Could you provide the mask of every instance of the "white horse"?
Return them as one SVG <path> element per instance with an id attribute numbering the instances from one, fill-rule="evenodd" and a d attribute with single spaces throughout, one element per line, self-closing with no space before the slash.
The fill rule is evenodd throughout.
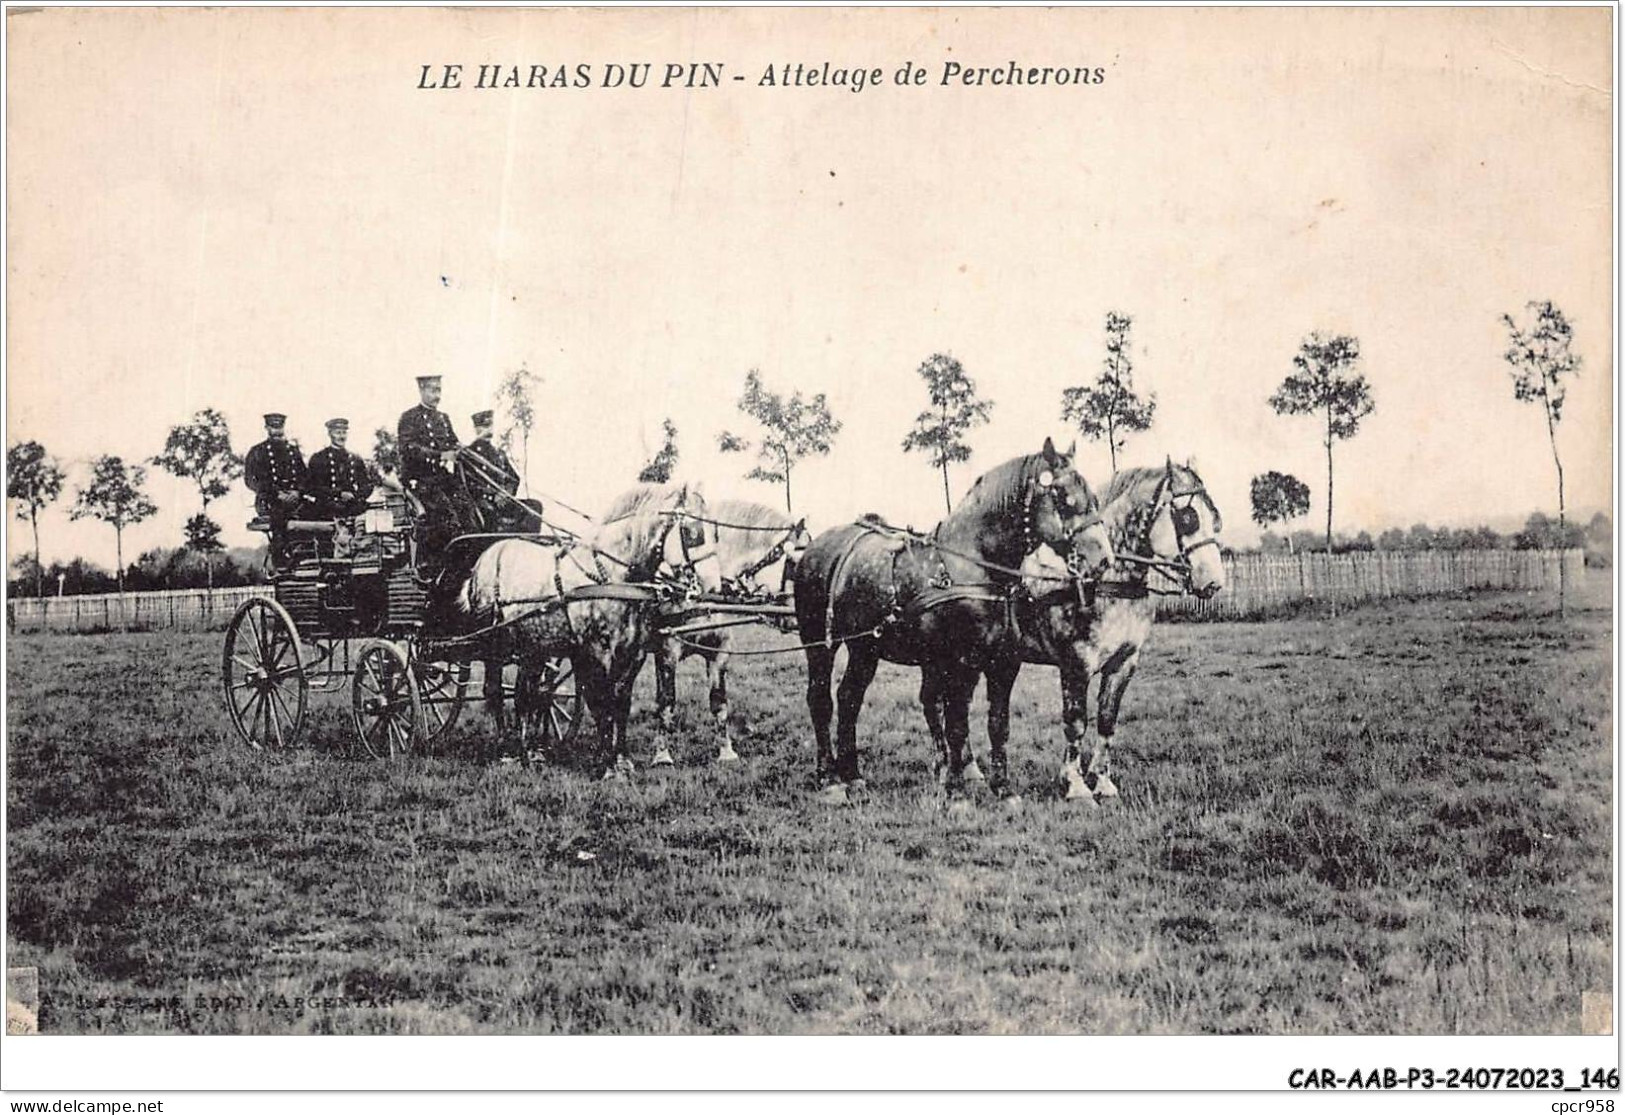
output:
<path id="1" fill-rule="evenodd" d="M 781 603 L 786 597 L 792 571 L 812 540 L 804 522 L 756 502 L 729 500 L 712 505 L 706 520 L 716 531 L 718 559 L 724 594 L 744 603 Z M 709 685 L 709 706 L 716 734 L 717 762 L 727 763 L 739 760 L 729 732 L 728 665 L 733 642 L 731 628 L 721 627 L 674 634 L 655 633 L 653 647 L 657 681 L 657 710 L 659 733 L 652 765 L 667 766 L 674 762 L 669 743 L 675 722 L 677 668 L 683 659 L 696 654 L 705 660 Z M 684 623 L 741 624 L 757 622 L 754 618 L 724 613 L 697 613 L 687 609 L 675 609 Z"/>
<path id="2" fill-rule="evenodd" d="M 1031 603 L 1023 627 L 1023 661 L 1058 665 L 1061 674 L 1063 724 L 1068 747 L 1062 773 L 1069 799 L 1111 798 L 1119 793 L 1110 776 L 1110 748 L 1123 698 L 1155 619 L 1156 596 L 1190 593 L 1206 599 L 1220 591 L 1227 581 L 1218 539 L 1223 519 L 1194 468 L 1173 465 L 1170 459 L 1164 468 L 1134 468 L 1116 474 L 1104 490 L 1100 515 L 1109 530 L 1117 568 L 1082 596 L 1054 575 L 1065 572 L 1066 564 L 1044 547 L 1029 559 Z M 1082 761 L 1089 683 L 1098 674 L 1096 740 L 1087 767 Z"/>
<path id="3" fill-rule="evenodd" d="M 628 769 L 625 740 L 633 683 L 648 651 L 650 626 L 663 591 L 680 592 L 685 587 L 714 591 L 720 588 L 715 530 L 700 522 L 706 503 L 697 491 L 685 485 L 662 488 L 637 510 L 604 522 L 590 540 L 553 546 L 544 539 L 504 539 L 482 552 L 454 600 L 459 627 L 466 632 L 485 632 L 487 663 L 517 662 L 519 674 L 515 703 L 523 754 L 529 754 L 530 700 L 550 656 L 570 655 L 579 690 L 598 727 L 601 760 L 607 775 Z"/>

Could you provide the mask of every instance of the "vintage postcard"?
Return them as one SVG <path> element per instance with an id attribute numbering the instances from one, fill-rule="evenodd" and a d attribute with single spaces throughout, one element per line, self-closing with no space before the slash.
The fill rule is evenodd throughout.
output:
<path id="1" fill-rule="evenodd" d="M 6 21 L 7 857 L 8 1087 L 277 1087 L 256 1065 L 189 1056 L 193 1035 L 539 1036 L 556 1070 L 540 1080 L 491 1041 L 459 1044 L 458 1064 L 491 1063 L 481 1087 L 594 1087 L 578 1038 L 636 1037 L 653 1086 L 1518 1089 L 1617 1088 L 1613 631 L 1614 8 L 8 8 Z M 846 1079 L 779 1045 L 729 1079 L 701 1076 L 719 1044 L 678 1055 L 669 1036 L 863 1036 Z M 1116 1042 L 1083 1074 L 1052 1046 L 1017 1043 L 950 1083 L 890 1036 L 995 1035 Z M 463 1087 L 440 1058 L 334 1055 L 313 1041 L 300 1087 Z M 86 1064 L 52 1036 L 162 1035 L 161 1055 Z M 1265 1039 L 1399 1037 L 1415 1044 L 1328 1060 Z M 1260 1039 L 1220 1057 L 1214 1035 Z"/>

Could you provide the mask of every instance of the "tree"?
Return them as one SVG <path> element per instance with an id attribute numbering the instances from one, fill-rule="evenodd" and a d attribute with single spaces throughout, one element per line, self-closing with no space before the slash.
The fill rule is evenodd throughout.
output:
<path id="1" fill-rule="evenodd" d="M 1066 388 L 1062 395 L 1062 418 L 1075 426 L 1087 440 L 1105 440 L 1110 451 L 1112 472 L 1117 472 L 1117 454 L 1124 447 L 1127 433 L 1146 431 L 1151 426 L 1156 406 L 1155 394 L 1143 400 L 1136 393 L 1133 383 L 1133 366 L 1129 340 L 1132 318 L 1110 311 L 1106 318 L 1106 354 L 1103 371 L 1091 386 Z"/>
<path id="2" fill-rule="evenodd" d="M 747 374 L 744 391 L 738 403 L 739 410 L 756 421 L 764 428 L 758 446 L 758 464 L 746 474 L 748 479 L 784 484 L 787 512 L 793 514 L 791 479 L 794 465 L 811 454 L 827 455 L 842 424 L 830 414 L 825 394 L 819 393 L 806 400 L 798 390 L 788 399 L 763 387 L 759 370 L 751 369 Z M 742 452 L 753 447 L 749 439 L 724 431 L 718 435 L 718 449 L 725 453 Z"/>
<path id="3" fill-rule="evenodd" d="M 1252 520 L 1263 529 L 1275 523 L 1287 524 L 1291 520 L 1307 513 L 1310 505 L 1310 492 L 1307 486 L 1293 476 L 1273 470 L 1254 477 L 1251 482 Z"/>
<path id="4" fill-rule="evenodd" d="M 638 475 L 638 482 L 663 484 L 670 481 L 679 456 L 676 441 L 678 430 L 670 418 L 663 420 L 663 430 L 664 440 L 661 448 L 643 467 Z"/>
<path id="5" fill-rule="evenodd" d="M 966 374 L 960 361 L 948 355 L 935 353 L 918 367 L 918 374 L 926 381 L 931 408 L 918 414 L 912 429 L 901 443 L 904 451 L 928 452 L 931 466 L 942 471 L 945 503 L 950 513 L 952 508 L 948 469 L 950 463 L 967 461 L 972 452 L 963 437 L 972 427 L 987 424 L 993 403 L 977 399 L 975 383 Z"/>
<path id="6" fill-rule="evenodd" d="M 1549 301 L 1530 301 L 1526 306 L 1534 317 L 1527 327 L 1521 326 L 1509 315 L 1503 314 L 1501 319 L 1510 332 L 1508 346 L 1503 355 L 1511 370 L 1516 400 L 1541 403 L 1556 471 L 1558 502 L 1558 536 L 1567 536 L 1563 469 L 1556 439 L 1556 429 L 1561 420 L 1566 393 L 1565 377 L 1578 374 L 1582 359 L 1571 351 L 1573 330 L 1562 311 Z M 1560 612 L 1566 613 L 1566 563 L 1560 562 Z"/>
<path id="7" fill-rule="evenodd" d="M 193 547 L 193 523 L 199 520 L 209 522 L 207 511 L 210 502 L 227 494 L 232 481 L 243 476 L 244 460 L 232 450 L 228 425 L 223 415 L 211 407 L 196 413 L 190 422 L 170 428 L 163 452 L 151 460 L 152 464 L 169 472 L 178 478 L 191 480 L 197 485 L 201 501 L 201 513 L 187 524 L 188 545 Z M 199 549 L 205 556 L 212 583 L 212 549 Z M 220 549 L 218 541 L 219 527 L 214 525 L 215 549 Z"/>
<path id="8" fill-rule="evenodd" d="M 223 544 L 218 540 L 222 528 L 206 515 L 201 513 L 190 518 L 185 525 L 184 530 L 188 549 L 203 555 L 207 556 L 224 549 Z M 208 562 L 208 587 L 212 587 L 212 562 Z"/>
<path id="9" fill-rule="evenodd" d="M 1362 374 L 1352 372 L 1359 359 L 1359 344 L 1356 338 L 1343 335 L 1324 335 L 1316 330 L 1305 340 L 1293 360 L 1296 371 L 1287 377 L 1268 402 L 1276 412 L 1285 415 L 1323 415 L 1325 427 L 1324 444 L 1327 457 L 1326 545 L 1331 549 L 1333 513 L 1333 447 L 1336 441 L 1350 438 L 1357 432 L 1361 420 L 1373 412 L 1375 406 L 1368 383 Z"/>
<path id="10" fill-rule="evenodd" d="M 500 445 L 504 452 L 511 452 L 515 433 L 519 433 L 521 444 L 521 475 L 524 486 L 524 494 L 528 496 L 528 443 L 536 421 L 536 413 L 533 394 L 534 389 L 542 380 L 523 365 L 507 374 L 498 385 L 497 394 L 499 402 L 508 418 L 499 439 Z"/>
<path id="11" fill-rule="evenodd" d="M 127 467 L 120 456 L 104 455 L 92 461 L 92 475 L 89 484 L 79 490 L 69 516 L 75 520 L 91 517 L 109 524 L 115 529 L 116 543 L 118 592 L 124 592 L 124 570 L 122 558 L 122 532 L 127 527 L 144 521 L 156 512 L 156 507 L 143 491 L 147 475 L 144 467 Z"/>
<path id="12" fill-rule="evenodd" d="M 15 514 L 18 519 L 30 521 L 34 542 L 33 566 L 36 596 L 43 595 L 38 519 L 40 511 L 59 498 L 65 477 L 64 472 L 39 442 L 30 440 L 8 447 L 6 481 L 8 497 L 17 503 Z"/>

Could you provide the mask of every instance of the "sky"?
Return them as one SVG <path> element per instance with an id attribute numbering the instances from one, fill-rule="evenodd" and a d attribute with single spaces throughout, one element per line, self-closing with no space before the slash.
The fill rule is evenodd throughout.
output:
<path id="1" fill-rule="evenodd" d="M 1305 529 L 1324 524 L 1325 457 L 1313 419 L 1275 416 L 1267 403 L 1311 330 L 1356 335 L 1377 410 L 1335 453 L 1337 530 L 1511 521 L 1556 508 L 1555 472 L 1541 412 L 1512 398 L 1500 315 L 1549 298 L 1569 315 L 1583 362 L 1558 431 L 1571 510 L 1612 506 L 1611 13 L 1610 9 L 1169 9 L 55 10 L 8 16 L 7 443 L 35 438 L 69 466 L 69 492 L 41 521 L 44 556 L 112 561 L 112 529 L 65 515 L 93 456 L 152 457 L 170 426 L 209 406 L 227 414 L 239 453 L 261 437 L 260 413 L 283 410 L 307 454 L 322 446 L 325 418 L 350 417 L 354 449 L 416 402 L 415 375 L 445 375 L 445 407 L 464 439 L 505 372 L 522 365 L 541 377 L 529 485 L 592 512 L 633 481 L 669 416 L 679 429 L 679 477 L 701 481 L 708 495 L 780 502 L 782 490 L 741 478 L 753 461 L 715 450 L 719 431 L 755 432 L 734 404 L 752 367 L 772 390 L 826 393 L 842 428 L 831 454 L 796 468 L 795 507 L 819 530 L 871 511 L 924 528 L 942 515 L 941 477 L 900 443 L 927 398 L 916 368 L 936 351 L 955 355 L 995 407 L 950 478 L 956 496 L 999 461 L 1074 437 L 1060 418 L 1060 392 L 1100 374 L 1107 312 L 1130 314 L 1136 385 L 1158 398 L 1154 427 L 1129 439 L 1122 464 L 1193 460 L 1225 514 L 1227 540 L 1249 544 L 1248 480 L 1271 468 L 1300 476 L 1313 492 Z M 124 554 L 178 543 L 196 491 L 156 470 L 148 486 L 162 513 L 126 533 Z M 968 67 L 1098 67 L 1101 81 L 1063 86 L 941 84 L 949 61 Z M 883 70 L 869 88 L 763 86 L 765 69 L 826 63 Z M 588 88 L 475 88 L 479 66 L 495 64 L 590 74 Z M 249 544 L 250 498 L 242 487 L 211 509 L 232 545 Z M 660 87 L 667 65 L 716 64 L 720 84 Z M 1111 474 L 1105 445 L 1080 442 L 1077 464 L 1098 488 Z M 646 85 L 603 87 L 611 66 L 648 62 Z M 894 83 L 904 62 L 925 70 L 924 85 Z M 444 65 L 462 65 L 459 88 L 444 88 Z"/>

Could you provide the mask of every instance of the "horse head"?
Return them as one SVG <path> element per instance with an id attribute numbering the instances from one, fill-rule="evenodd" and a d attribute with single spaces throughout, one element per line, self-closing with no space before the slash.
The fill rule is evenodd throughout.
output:
<path id="1" fill-rule="evenodd" d="M 1073 466 L 1073 448 L 1064 453 L 1057 451 L 1051 439 L 1047 438 L 1041 451 L 1029 460 L 1025 513 L 1026 555 L 1044 545 L 1064 559 L 1075 574 L 1088 577 L 1098 576 L 1112 565 L 1114 554 L 1108 531 L 1100 513 L 1100 502 L 1084 478 Z"/>
<path id="2" fill-rule="evenodd" d="M 683 484 L 675 487 L 670 503 L 659 511 L 665 520 L 658 545 L 660 556 L 658 575 L 693 586 L 704 592 L 717 592 L 722 583 L 718 543 L 718 528 L 707 516 L 706 503 L 698 484 Z"/>
<path id="3" fill-rule="evenodd" d="M 1147 475 L 1139 489 L 1151 488 L 1150 494 L 1129 514 L 1128 544 L 1132 552 L 1155 562 L 1158 569 L 1172 568 L 1175 580 L 1183 580 L 1185 589 L 1206 600 L 1224 588 L 1226 579 L 1218 537 L 1223 525 L 1222 516 L 1197 472 L 1189 463 L 1176 467 L 1168 457 L 1163 470 L 1136 470 Z"/>

